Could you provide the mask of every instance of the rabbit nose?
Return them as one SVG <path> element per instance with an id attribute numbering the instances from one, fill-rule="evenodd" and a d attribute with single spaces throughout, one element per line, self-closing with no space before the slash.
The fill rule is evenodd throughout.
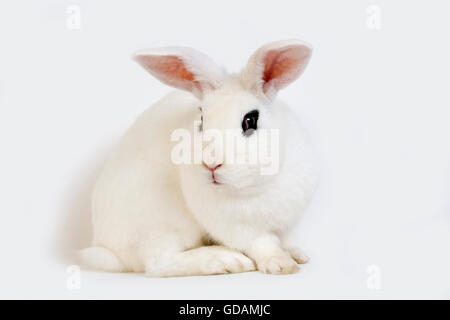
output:
<path id="1" fill-rule="evenodd" d="M 222 166 L 222 163 L 218 164 L 214 164 L 208 165 L 204 162 L 202 162 L 203 166 L 213 172 L 217 169 Z"/>

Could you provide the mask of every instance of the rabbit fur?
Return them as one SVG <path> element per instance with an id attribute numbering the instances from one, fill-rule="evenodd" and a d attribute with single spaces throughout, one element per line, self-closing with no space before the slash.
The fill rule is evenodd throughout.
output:
<path id="1" fill-rule="evenodd" d="M 142 272 L 153 277 L 204 275 L 243 272 L 257 270 L 265 273 L 278 274 L 295 273 L 298 269 L 297 263 L 305 263 L 308 257 L 290 241 L 293 228 L 312 197 L 317 183 L 317 172 L 311 147 L 307 135 L 302 128 L 294 111 L 276 97 L 279 90 L 296 80 L 305 69 L 312 52 L 311 46 L 297 39 L 269 43 L 257 50 L 250 58 L 246 67 L 239 74 L 229 74 L 200 52 L 188 48 L 172 47 L 139 51 L 134 57 L 139 64 L 160 81 L 179 90 L 170 93 L 146 110 L 125 134 L 108 160 L 95 185 L 92 200 L 92 219 L 94 230 L 92 247 L 81 250 L 79 255 L 82 265 L 88 268 L 113 272 Z M 236 139 L 247 140 L 259 138 L 260 131 L 276 129 L 278 133 L 278 167 L 273 174 L 261 174 L 262 164 L 235 164 L 212 157 L 208 163 L 174 163 L 171 158 L 174 146 L 173 132 L 180 128 L 190 133 L 191 137 L 200 136 L 210 128 L 222 133 L 230 128 L 240 132 Z M 258 126 L 251 136 L 242 135 L 242 118 L 253 109 L 259 111 Z M 197 125 L 202 120 L 202 129 Z"/>

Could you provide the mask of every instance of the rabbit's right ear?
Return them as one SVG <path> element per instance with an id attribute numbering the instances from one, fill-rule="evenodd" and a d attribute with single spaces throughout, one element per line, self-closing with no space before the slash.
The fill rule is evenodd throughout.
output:
<path id="1" fill-rule="evenodd" d="M 134 60 L 138 62 L 141 66 L 156 78 L 162 82 L 170 86 L 191 92 L 197 97 L 201 99 L 206 91 L 215 89 L 219 87 L 223 80 L 223 71 L 208 57 L 200 52 L 189 48 L 181 47 L 168 47 L 162 48 L 144 50 L 137 52 L 134 56 Z"/>

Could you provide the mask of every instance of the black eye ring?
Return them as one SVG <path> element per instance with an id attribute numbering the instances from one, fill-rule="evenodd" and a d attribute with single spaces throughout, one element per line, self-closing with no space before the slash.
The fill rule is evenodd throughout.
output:
<path id="1" fill-rule="evenodd" d="M 243 117 L 242 125 L 243 133 L 246 136 L 250 136 L 257 128 L 257 124 L 259 117 L 259 112 L 258 110 L 254 110 L 249 112 Z"/>

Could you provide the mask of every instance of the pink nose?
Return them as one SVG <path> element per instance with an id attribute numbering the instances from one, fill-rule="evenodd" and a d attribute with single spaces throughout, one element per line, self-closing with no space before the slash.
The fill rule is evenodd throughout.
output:
<path id="1" fill-rule="evenodd" d="M 213 172 L 217 169 L 223 165 L 221 164 L 220 164 L 209 166 L 204 162 L 202 163 L 204 167 L 212 171 Z"/>

